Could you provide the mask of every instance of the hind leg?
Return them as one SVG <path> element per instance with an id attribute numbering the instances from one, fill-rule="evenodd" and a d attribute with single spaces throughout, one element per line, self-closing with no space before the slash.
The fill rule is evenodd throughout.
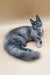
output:
<path id="1" fill-rule="evenodd" d="M 25 39 L 23 40 L 19 40 L 18 43 L 22 48 L 23 46 L 26 47 L 27 45 L 27 43 Z"/>
<path id="2" fill-rule="evenodd" d="M 22 46 L 26 47 L 27 46 L 27 42 L 26 41 L 22 41 Z"/>
<path id="3" fill-rule="evenodd" d="M 27 43 L 23 43 L 22 46 L 26 47 L 27 45 Z"/>

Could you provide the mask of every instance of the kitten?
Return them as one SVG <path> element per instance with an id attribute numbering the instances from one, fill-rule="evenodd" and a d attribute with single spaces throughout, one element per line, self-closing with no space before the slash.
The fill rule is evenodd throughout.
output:
<path id="1" fill-rule="evenodd" d="M 11 55 L 17 58 L 27 61 L 29 61 L 37 59 L 40 57 L 40 53 L 36 51 L 30 49 L 24 48 L 26 46 L 27 42 L 31 41 L 32 40 L 38 41 L 37 42 L 38 47 L 41 47 L 42 45 L 42 41 L 40 37 L 42 36 L 43 32 L 42 26 L 42 22 L 38 15 L 36 15 L 36 21 L 35 21 L 31 19 L 30 20 L 30 21 L 32 25 L 33 26 L 24 26 L 11 30 L 6 36 L 4 42 L 4 47 L 7 52 Z"/>

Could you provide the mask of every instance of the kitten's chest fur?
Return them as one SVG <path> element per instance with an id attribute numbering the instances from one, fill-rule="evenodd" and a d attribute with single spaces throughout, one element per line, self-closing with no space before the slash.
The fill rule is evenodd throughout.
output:
<path id="1" fill-rule="evenodd" d="M 30 35 L 39 35 L 39 37 L 42 32 L 39 31 L 41 30 L 37 30 L 31 27 L 30 29 L 31 29 Z"/>

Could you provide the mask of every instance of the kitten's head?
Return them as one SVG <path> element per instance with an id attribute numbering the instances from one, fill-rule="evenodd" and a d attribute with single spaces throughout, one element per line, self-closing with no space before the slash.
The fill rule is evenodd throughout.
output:
<path id="1" fill-rule="evenodd" d="M 37 14 L 36 16 L 36 21 L 35 21 L 31 19 L 30 20 L 33 28 L 36 29 L 40 29 L 42 26 L 42 22 L 39 16 Z"/>

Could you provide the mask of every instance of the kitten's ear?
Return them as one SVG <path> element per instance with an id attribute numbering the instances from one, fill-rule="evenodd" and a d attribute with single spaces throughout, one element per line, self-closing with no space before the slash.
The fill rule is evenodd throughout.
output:
<path id="1" fill-rule="evenodd" d="M 34 20 L 30 19 L 31 24 L 34 25 Z"/>
<path id="2" fill-rule="evenodd" d="M 36 16 L 36 21 L 40 21 L 41 22 L 40 18 L 37 14 Z"/>

